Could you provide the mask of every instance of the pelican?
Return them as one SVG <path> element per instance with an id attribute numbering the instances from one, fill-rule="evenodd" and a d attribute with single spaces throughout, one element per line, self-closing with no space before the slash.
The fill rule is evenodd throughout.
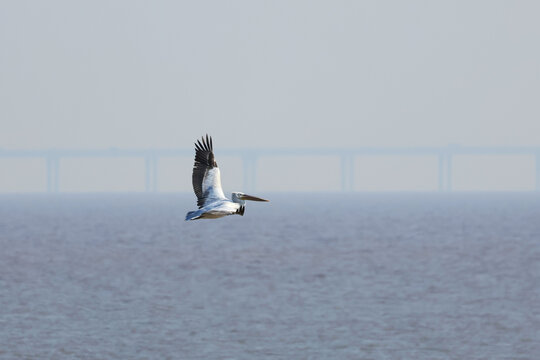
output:
<path id="1" fill-rule="evenodd" d="M 235 214 L 243 216 L 245 211 L 245 200 L 258 201 L 262 201 L 267 202 L 268 200 L 238 192 L 233 192 L 231 197 L 232 201 L 226 198 L 222 189 L 220 175 L 220 171 L 214 158 L 212 138 L 206 135 L 206 139 L 203 137 L 195 143 L 195 159 L 192 176 L 192 181 L 193 187 L 197 200 L 198 210 L 188 212 L 186 215 L 186 220 L 207 219 L 213 219 Z"/>

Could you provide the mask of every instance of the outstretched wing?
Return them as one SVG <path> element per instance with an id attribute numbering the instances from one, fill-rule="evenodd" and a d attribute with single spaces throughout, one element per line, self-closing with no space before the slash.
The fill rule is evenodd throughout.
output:
<path id="1" fill-rule="evenodd" d="M 198 140 L 195 144 L 195 149 L 196 149 L 194 166 L 192 176 L 192 182 L 194 191 L 197 197 L 197 204 L 199 208 L 218 200 L 226 199 L 221 186 L 220 172 L 214 157 L 213 150 L 212 138 L 207 135 L 201 138 L 202 142 Z"/>

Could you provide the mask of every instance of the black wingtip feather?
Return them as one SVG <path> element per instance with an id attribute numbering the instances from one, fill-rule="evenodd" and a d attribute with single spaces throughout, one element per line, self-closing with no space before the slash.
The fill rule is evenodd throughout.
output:
<path id="1" fill-rule="evenodd" d="M 213 141 L 211 136 L 207 135 L 206 136 L 202 136 L 200 140 L 198 138 L 194 144 L 195 144 L 195 146 L 196 150 L 201 151 L 212 152 L 213 150 Z"/>

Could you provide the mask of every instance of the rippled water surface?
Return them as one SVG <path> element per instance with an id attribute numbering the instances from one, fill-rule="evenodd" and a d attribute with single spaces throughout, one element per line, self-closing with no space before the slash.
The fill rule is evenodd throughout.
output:
<path id="1" fill-rule="evenodd" d="M 388 195 L 269 195 L 271 203 L 249 203 L 244 217 L 234 216 L 217 220 L 183 221 L 184 213 L 195 205 L 193 195 L 26 195 L 0 196 L 0 359 L 456 359 L 540 359 L 540 196 L 534 194 Z"/>

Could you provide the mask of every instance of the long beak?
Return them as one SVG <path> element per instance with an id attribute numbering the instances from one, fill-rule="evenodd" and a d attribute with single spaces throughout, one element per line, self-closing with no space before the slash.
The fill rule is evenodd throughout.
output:
<path id="1" fill-rule="evenodd" d="M 269 200 L 264 199 L 257 197 L 245 194 L 241 195 L 241 197 L 242 200 L 247 200 L 263 202 L 268 202 Z"/>

